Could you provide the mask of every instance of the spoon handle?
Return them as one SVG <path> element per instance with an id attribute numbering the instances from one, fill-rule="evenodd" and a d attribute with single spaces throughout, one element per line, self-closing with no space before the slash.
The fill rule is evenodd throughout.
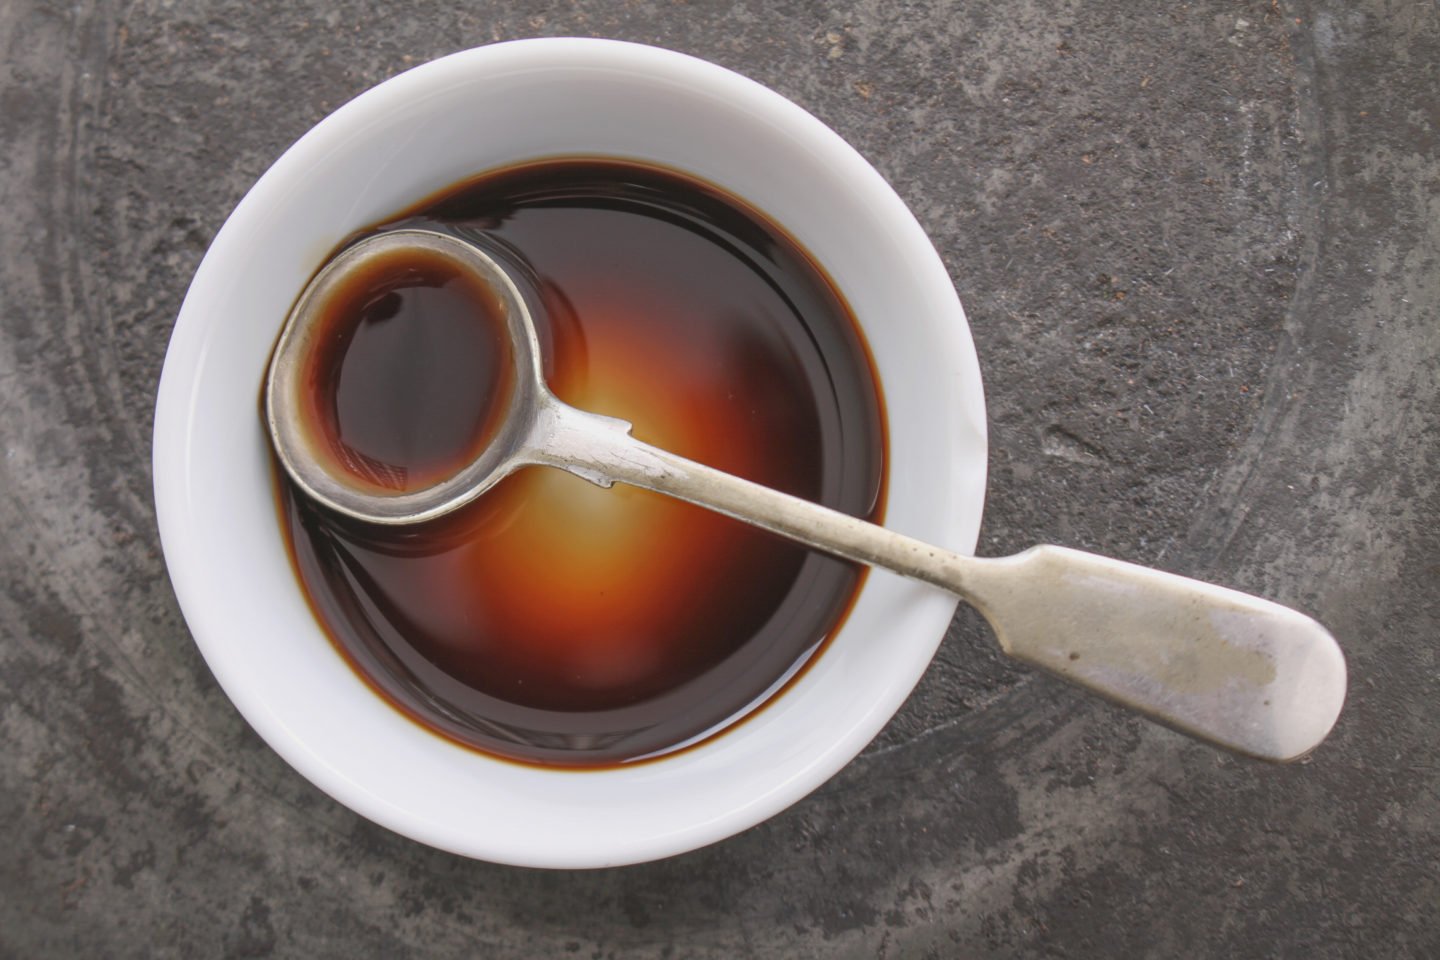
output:
<path id="1" fill-rule="evenodd" d="M 1190 735 L 1263 760 L 1288 761 L 1308 753 L 1324 739 L 1338 716 L 1346 690 L 1346 663 L 1333 637 L 1318 622 L 1289 608 L 1233 590 L 1068 548 L 1044 545 L 1007 558 L 983 559 L 965 556 L 677 456 L 631 437 L 626 422 L 579 411 L 546 397 L 524 460 L 567 469 L 603 486 L 618 481 L 689 501 L 845 559 L 882 567 L 955 593 L 973 604 L 990 622 L 1005 652 Z"/>
<path id="2" fill-rule="evenodd" d="M 1005 652 L 1191 735 L 1258 758 L 1276 761 L 1294 760 L 1317 747 L 1334 725 L 1346 695 L 1346 664 L 1338 645 L 1322 624 L 1290 608 L 1231 589 L 1068 548 L 1042 544 L 1011 557 L 978 561 L 979 570 L 967 580 L 969 598 L 991 623 Z"/>

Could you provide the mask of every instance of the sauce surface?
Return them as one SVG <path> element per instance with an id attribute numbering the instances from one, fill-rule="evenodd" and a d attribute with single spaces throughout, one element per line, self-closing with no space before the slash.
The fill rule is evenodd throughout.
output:
<path id="1" fill-rule="evenodd" d="M 729 725 L 771 696 L 812 657 L 843 619 L 863 576 L 858 569 L 696 507 L 623 485 L 604 490 L 558 470 L 529 467 L 455 514 L 415 528 L 378 528 L 338 518 L 306 502 L 281 478 L 281 505 L 300 577 L 321 624 L 350 663 L 390 703 L 435 732 L 490 754 L 546 765 L 605 766 L 674 751 Z M 459 185 L 370 232 L 418 226 L 466 236 L 509 260 L 530 293 L 551 389 L 567 404 L 632 421 L 636 437 L 723 470 L 875 520 L 884 476 L 884 432 L 880 393 L 854 319 L 827 279 L 780 228 L 715 188 L 673 172 L 615 161 L 559 160 L 502 170 Z M 385 398 L 398 382 L 372 373 L 389 363 L 350 366 L 358 335 L 333 383 L 348 391 L 340 410 L 373 410 L 339 431 L 360 450 L 394 467 L 444 462 L 476 429 L 457 429 L 425 447 L 391 434 Z M 377 354 L 415 356 L 426 375 L 398 381 L 399 390 L 425 385 L 470 404 L 463 361 L 487 362 L 471 326 L 430 322 L 430 308 L 416 298 L 401 310 L 437 340 L 417 346 L 391 318 L 375 326 Z"/>
<path id="2" fill-rule="evenodd" d="M 322 302 L 302 375 L 305 385 L 301 414 L 316 449 L 357 482 L 383 491 L 408 492 L 436 484 L 476 458 L 498 428 L 515 378 L 507 326 L 491 290 L 446 258 L 424 250 L 383 255 L 346 280 Z"/>

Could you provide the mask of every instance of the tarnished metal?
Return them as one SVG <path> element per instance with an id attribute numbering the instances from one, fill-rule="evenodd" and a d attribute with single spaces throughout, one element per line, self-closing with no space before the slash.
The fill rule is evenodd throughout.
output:
<path id="1" fill-rule="evenodd" d="M 1058 546 L 1038 546 L 1010 558 L 970 558 L 688 460 L 635 439 L 626 422 L 577 410 L 554 398 L 543 381 L 539 344 L 524 298 L 502 266 L 482 251 L 459 239 L 426 231 L 397 231 L 355 245 L 330 264 L 303 294 L 282 332 L 267 384 L 267 418 L 279 458 L 301 489 L 338 512 L 379 523 L 404 524 L 442 515 L 474 499 L 504 476 L 525 465 L 562 468 L 603 487 L 619 481 L 689 501 L 843 558 L 884 568 L 952 592 L 976 606 L 992 625 L 1005 652 L 1195 737 L 1262 759 L 1284 761 L 1306 754 L 1325 738 L 1338 716 L 1346 692 L 1346 666 L 1339 647 L 1323 625 L 1292 609 L 1233 590 Z M 363 267 L 370 257 L 409 246 L 440 252 L 484 277 L 504 304 L 518 370 L 505 424 L 482 455 L 451 478 L 426 490 L 396 495 L 370 492 L 329 473 L 310 449 L 296 418 L 297 379 L 318 306 L 345 272 Z"/>

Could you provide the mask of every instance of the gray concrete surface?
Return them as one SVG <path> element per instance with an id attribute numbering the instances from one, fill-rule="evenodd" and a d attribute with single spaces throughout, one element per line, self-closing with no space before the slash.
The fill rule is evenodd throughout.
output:
<path id="1" fill-rule="evenodd" d="M 468 3 L 12 0 L 0 6 L 0 855 L 0 957 L 965 957 L 1431 957 L 1440 955 L 1440 664 L 1437 660 L 1437 384 L 1440 380 L 1440 12 L 1434 2 L 912 2 Z M 992 481 L 981 552 L 1000 555 L 1042 539 L 1085 547 L 1262 592 L 1307 609 L 1332 626 L 1350 656 L 1352 693 L 1333 740 L 1304 764 L 1274 769 L 1216 754 L 999 661 L 977 617 L 961 612 L 927 678 L 881 739 L 831 783 L 781 816 L 730 841 L 663 863 L 588 874 L 514 870 L 444 855 L 373 827 L 318 793 L 261 744 L 215 686 L 178 613 L 158 550 L 149 482 L 150 409 L 170 327 L 193 269 L 227 213 L 275 155 L 332 107 L 412 62 L 491 40 L 545 34 L 605 35 L 674 47 L 731 66 L 791 96 L 844 134 L 892 180 L 934 238 L 968 307 L 988 385 Z"/>

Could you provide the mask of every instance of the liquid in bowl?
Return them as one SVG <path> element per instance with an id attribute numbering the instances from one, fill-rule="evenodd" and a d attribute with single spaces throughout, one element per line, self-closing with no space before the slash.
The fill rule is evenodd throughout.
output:
<path id="1" fill-rule="evenodd" d="M 776 694 L 838 631 L 865 572 L 694 506 L 621 485 L 606 491 L 550 468 L 528 468 L 454 515 L 411 528 L 379 528 L 334 516 L 308 502 L 282 478 L 280 501 L 295 565 L 313 610 L 338 650 L 381 696 L 425 728 L 488 754 L 546 766 L 603 767 L 667 754 L 723 730 Z M 567 404 L 632 421 L 640 438 L 735 474 L 875 521 L 881 519 L 885 465 L 883 403 L 867 349 L 851 311 L 822 270 L 777 224 L 715 187 L 663 168 L 609 160 L 567 158 L 508 168 L 456 185 L 355 238 L 407 226 L 451 232 L 503 252 L 530 281 L 550 388 Z M 483 438 L 484 369 L 501 370 L 479 325 L 458 321 L 471 297 L 442 295 L 451 280 L 422 277 L 407 288 L 397 272 L 374 277 L 374 304 L 335 321 L 338 348 L 318 382 L 317 431 L 353 437 L 369 468 L 422 477 L 463 461 Z M 473 355 L 481 372 L 472 382 L 435 384 L 439 371 Z M 434 420 L 439 432 L 417 448 L 395 440 Z M 429 336 L 423 344 L 400 332 L 419 317 Z M 376 403 L 398 384 L 408 404 Z"/>

